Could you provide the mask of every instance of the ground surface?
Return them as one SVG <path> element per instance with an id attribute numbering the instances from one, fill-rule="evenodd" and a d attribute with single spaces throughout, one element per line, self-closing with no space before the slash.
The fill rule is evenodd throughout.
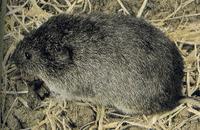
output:
<path id="1" fill-rule="evenodd" d="M 89 13 L 98 11 L 110 14 L 117 13 L 135 16 L 142 17 L 150 22 L 167 34 L 177 45 L 185 61 L 185 75 L 183 83 L 183 91 L 184 95 L 199 98 L 200 96 L 200 89 L 199 85 L 200 79 L 200 69 L 199 65 L 200 49 L 200 0 L 126 0 L 8 0 L 6 22 L 6 34 L 4 38 L 7 47 L 6 48 L 4 60 L 3 64 L 5 72 L 4 81 L 4 86 L 0 89 L 1 117 L 1 129 L 11 129 L 15 130 L 22 129 L 54 129 L 52 130 L 61 129 L 65 130 L 70 129 L 74 130 L 77 129 L 126 129 L 135 130 L 153 128 L 151 129 L 166 130 L 176 130 L 180 129 L 187 130 L 196 130 L 200 129 L 200 108 L 192 106 L 190 103 L 186 104 L 182 104 L 172 111 L 168 113 L 162 114 L 152 120 L 149 116 L 132 117 L 115 113 L 112 109 L 98 107 L 87 103 L 79 103 L 63 101 L 51 97 L 47 87 L 36 79 L 22 75 L 19 72 L 15 71 L 15 67 L 11 65 L 8 61 L 9 56 L 13 51 L 17 42 L 27 33 L 31 30 L 39 26 L 51 16 L 62 12 L 69 13 Z"/>

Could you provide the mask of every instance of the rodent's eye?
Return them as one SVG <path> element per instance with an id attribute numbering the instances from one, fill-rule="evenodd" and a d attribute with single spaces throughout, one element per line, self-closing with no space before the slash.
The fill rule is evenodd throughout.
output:
<path id="1" fill-rule="evenodd" d="M 26 59 L 30 60 L 32 57 L 32 55 L 30 53 L 26 52 L 25 51 L 25 55 Z"/>

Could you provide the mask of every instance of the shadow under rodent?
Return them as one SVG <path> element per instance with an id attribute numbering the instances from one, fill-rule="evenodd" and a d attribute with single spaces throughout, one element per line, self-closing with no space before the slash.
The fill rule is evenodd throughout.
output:
<path id="1" fill-rule="evenodd" d="M 82 15 L 83 16 L 61 14 L 51 18 L 37 29 L 24 38 L 17 46 L 12 58 L 15 62 L 18 68 L 43 80 L 50 90 L 57 94 L 61 98 L 69 100 L 78 100 L 87 101 L 98 105 L 111 106 L 124 113 L 131 114 L 150 114 L 165 111 L 174 108 L 182 98 L 181 93 L 181 86 L 183 75 L 183 61 L 175 44 L 166 37 L 162 32 L 143 20 L 129 16 L 109 15 L 100 14 Z"/>

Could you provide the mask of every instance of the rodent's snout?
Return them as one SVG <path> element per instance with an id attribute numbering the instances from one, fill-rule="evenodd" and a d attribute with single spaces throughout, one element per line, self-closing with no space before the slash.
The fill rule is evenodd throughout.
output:
<path id="1" fill-rule="evenodd" d="M 9 62 L 11 64 L 13 64 L 18 65 L 20 62 L 18 58 L 17 59 L 17 55 L 15 51 L 10 57 Z"/>
<path id="2" fill-rule="evenodd" d="M 10 60 L 9 60 L 11 64 L 14 64 L 18 67 L 24 63 L 25 62 L 27 62 L 27 60 L 31 60 L 32 58 L 32 54 L 29 52 L 17 51 L 17 48 L 12 55 L 11 54 Z"/>

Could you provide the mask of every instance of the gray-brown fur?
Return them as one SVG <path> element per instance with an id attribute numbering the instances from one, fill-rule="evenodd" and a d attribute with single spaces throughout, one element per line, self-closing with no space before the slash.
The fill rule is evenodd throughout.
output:
<path id="1" fill-rule="evenodd" d="M 19 69 L 38 77 L 43 80 L 50 89 L 60 97 L 69 100 L 79 100 L 88 101 L 97 104 L 114 107 L 124 113 L 131 114 L 150 114 L 170 109 L 174 107 L 180 98 L 181 94 L 181 83 L 183 76 L 183 66 L 182 59 L 174 43 L 169 40 L 163 33 L 148 23 L 141 19 L 134 18 L 130 16 L 112 16 L 100 14 L 84 15 L 81 16 L 61 14 L 53 17 L 36 30 L 32 32 L 19 43 L 13 56 L 14 61 Z"/>

